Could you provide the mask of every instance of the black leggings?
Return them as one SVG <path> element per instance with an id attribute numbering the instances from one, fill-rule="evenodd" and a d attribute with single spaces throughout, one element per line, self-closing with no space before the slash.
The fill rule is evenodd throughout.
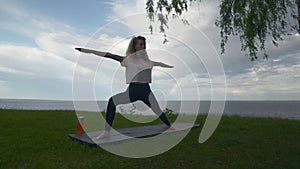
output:
<path id="1" fill-rule="evenodd" d="M 153 112 L 157 114 L 162 121 L 168 126 L 170 126 L 170 123 L 164 113 L 162 112 L 156 99 L 152 92 L 148 83 L 130 83 L 129 86 L 125 92 L 117 94 L 111 97 L 108 102 L 106 116 L 106 122 L 105 129 L 106 131 L 110 131 L 115 115 L 116 110 L 116 106 L 120 104 L 125 104 L 133 102 L 140 100 L 143 102 L 152 109 Z"/>

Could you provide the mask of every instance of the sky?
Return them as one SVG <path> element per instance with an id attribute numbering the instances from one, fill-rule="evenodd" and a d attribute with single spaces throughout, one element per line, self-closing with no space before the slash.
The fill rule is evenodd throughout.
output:
<path id="1" fill-rule="evenodd" d="M 124 56 L 130 37 L 141 35 L 147 37 L 147 49 L 149 56 L 152 60 L 163 62 L 175 66 L 171 69 L 157 67 L 153 69 L 151 88 L 159 100 L 300 100 L 300 34 L 293 33 L 280 42 L 278 47 L 274 47 L 270 41 L 266 40 L 266 48 L 270 58 L 266 61 L 262 59 L 252 62 L 240 51 L 240 43 L 238 37 L 231 37 L 228 42 L 225 54 L 221 54 L 219 29 L 214 23 L 218 15 L 218 1 L 207 1 L 192 5 L 184 16 L 191 24 L 185 25 L 177 18 L 169 18 L 169 27 L 166 31 L 168 42 L 163 45 L 164 36 L 160 33 L 157 19 L 153 24 L 153 34 L 150 34 L 149 28 L 150 23 L 145 14 L 145 0 L 88 0 L 61 1 L 55 0 L 29 0 L 25 1 L 17 0 L 0 0 L 0 99 L 14 99 L 81 100 L 107 100 L 110 96 L 126 90 L 125 71 L 121 65 L 115 61 L 89 54 L 83 54 L 73 49 L 77 47 L 84 47 L 113 53 Z"/>

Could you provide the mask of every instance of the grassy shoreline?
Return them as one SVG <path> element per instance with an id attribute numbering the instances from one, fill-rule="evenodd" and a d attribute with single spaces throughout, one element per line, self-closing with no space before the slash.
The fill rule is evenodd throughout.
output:
<path id="1" fill-rule="evenodd" d="M 194 129 L 177 145 L 170 150 L 164 153 L 150 158 L 136 159 L 121 157 L 110 153 L 99 147 L 92 147 L 73 141 L 67 137 L 67 134 L 75 132 L 77 119 L 75 111 L 52 110 L 48 111 L 16 110 L 0 110 L 0 169 L 17 168 L 89 168 L 300 168 L 300 121 L 272 118 L 259 118 L 232 116 L 223 116 L 217 129 L 211 138 L 203 144 L 198 144 L 198 138 L 203 124 L 205 120 L 205 116 L 198 116 L 196 122 L 201 124 L 200 128 Z M 119 115 L 117 114 L 114 126 L 118 128 L 135 125 L 130 123 Z M 169 115 L 170 120 L 175 120 L 176 116 Z M 155 120 L 154 124 L 162 122 Z"/>

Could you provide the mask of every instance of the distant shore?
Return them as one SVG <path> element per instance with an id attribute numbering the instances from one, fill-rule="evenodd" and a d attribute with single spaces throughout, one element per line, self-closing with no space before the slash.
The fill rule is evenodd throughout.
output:
<path id="1" fill-rule="evenodd" d="M 225 106 L 223 112 L 224 115 L 238 115 L 244 117 L 263 117 L 289 119 L 300 120 L 300 101 L 296 100 L 276 100 L 272 101 L 262 100 L 253 101 L 243 100 L 230 100 L 225 102 Z M 8 109 L 31 110 L 78 110 L 78 106 L 79 107 L 83 108 L 79 110 L 93 111 L 95 112 L 104 111 L 106 108 L 107 101 L 77 101 L 74 106 L 74 101 L 54 100 L 46 100 L 24 99 L 0 99 L 0 109 Z M 172 101 L 164 101 L 160 102 L 161 108 L 163 109 L 167 108 L 173 110 L 174 113 L 199 114 L 206 114 L 210 111 L 211 101 L 204 100 L 204 101 Z M 125 113 L 129 110 L 131 114 L 132 113 L 148 115 L 144 113 L 146 112 L 135 111 L 134 106 L 130 105 L 127 105 L 127 109 L 125 105 L 125 107 L 121 113 Z M 213 101 L 216 102 L 221 102 L 219 101 Z"/>

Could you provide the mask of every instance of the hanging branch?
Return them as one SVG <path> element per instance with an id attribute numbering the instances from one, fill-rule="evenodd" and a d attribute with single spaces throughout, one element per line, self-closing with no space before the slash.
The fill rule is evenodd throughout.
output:
<path id="1" fill-rule="evenodd" d="M 239 36 L 241 44 L 241 50 L 244 51 L 246 56 L 248 56 L 251 61 L 256 60 L 259 51 L 263 51 L 263 58 L 268 58 L 268 55 L 265 49 L 265 43 L 268 37 L 271 37 L 271 40 L 275 46 L 278 46 L 279 41 L 281 41 L 283 36 L 290 35 L 290 32 L 297 31 L 300 33 L 300 0 L 222 0 L 219 10 L 219 15 L 214 24 L 220 28 L 220 33 L 221 41 L 220 43 L 222 55 L 225 51 L 225 47 L 228 41 L 229 36 Z M 180 18 L 183 12 L 187 12 L 188 10 L 189 3 L 196 1 L 201 2 L 201 0 L 156 0 L 156 7 L 154 4 L 154 0 L 147 0 L 146 6 L 146 10 L 151 23 L 149 27 L 152 34 L 153 28 L 152 24 L 155 20 L 156 15 L 160 24 L 159 28 L 160 32 L 164 34 L 164 43 L 167 42 L 166 28 L 168 28 L 168 16 L 171 15 L 176 18 Z M 188 24 L 187 19 L 182 19 L 184 24 Z M 292 21 L 297 20 L 297 23 Z"/>

